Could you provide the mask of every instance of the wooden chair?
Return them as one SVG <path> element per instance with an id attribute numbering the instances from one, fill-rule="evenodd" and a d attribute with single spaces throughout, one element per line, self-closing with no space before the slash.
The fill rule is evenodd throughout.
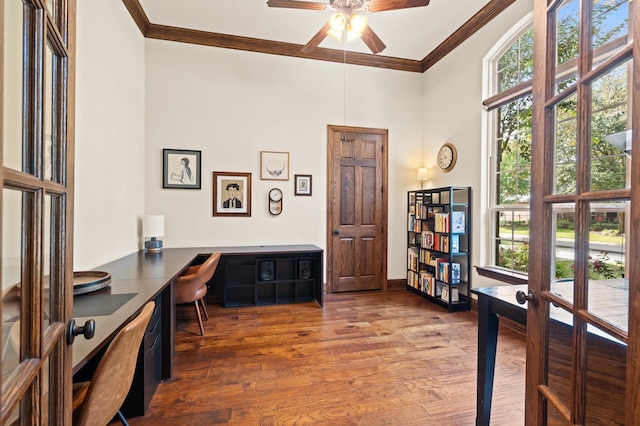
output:
<path id="1" fill-rule="evenodd" d="M 73 425 L 78 426 L 105 426 L 117 415 L 123 425 L 128 425 L 120 409 L 128 393 L 132 383 L 141 342 L 154 309 L 155 302 L 148 302 L 138 316 L 121 329 L 110 344 L 102 358 L 90 382 L 86 382 L 74 384 L 73 397 Z"/>
<path id="2" fill-rule="evenodd" d="M 202 264 L 189 267 L 185 273 L 177 278 L 174 285 L 175 295 L 175 304 L 194 303 L 196 313 L 201 333 L 204 337 L 204 329 L 200 310 L 201 308 L 207 321 L 208 316 L 204 299 L 207 293 L 207 283 L 212 277 L 216 269 L 222 254 L 218 252 L 209 256 Z"/>

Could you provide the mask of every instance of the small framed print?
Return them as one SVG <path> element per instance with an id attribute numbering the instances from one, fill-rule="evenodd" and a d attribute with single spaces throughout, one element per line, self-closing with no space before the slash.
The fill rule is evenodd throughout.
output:
<path id="1" fill-rule="evenodd" d="M 242 216 L 251 217 L 251 173 L 219 172 L 213 172 L 213 216 Z"/>
<path id="2" fill-rule="evenodd" d="M 261 151 L 260 167 L 261 169 L 261 180 L 289 180 L 289 152 L 281 152 Z"/>
<path id="3" fill-rule="evenodd" d="M 201 151 L 189 150 L 167 149 L 163 149 L 163 188 L 190 189 L 201 189 Z"/>
<path id="4" fill-rule="evenodd" d="M 295 196 L 312 196 L 312 175 L 303 175 L 295 174 Z"/>

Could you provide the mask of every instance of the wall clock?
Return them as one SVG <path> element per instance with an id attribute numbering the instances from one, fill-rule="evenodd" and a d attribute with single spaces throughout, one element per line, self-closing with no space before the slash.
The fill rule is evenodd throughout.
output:
<path id="1" fill-rule="evenodd" d="M 279 215 L 282 211 L 282 200 L 283 196 L 282 191 L 278 188 L 274 188 L 269 191 L 269 213 L 272 215 Z"/>
<path id="2" fill-rule="evenodd" d="M 445 172 L 448 172 L 453 169 L 456 163 L 457 157 L 457 151 L 454 145 L 450 143 L 445 143 L 439 150 L 437 156 L 437 164 L 440 169 Z"/>

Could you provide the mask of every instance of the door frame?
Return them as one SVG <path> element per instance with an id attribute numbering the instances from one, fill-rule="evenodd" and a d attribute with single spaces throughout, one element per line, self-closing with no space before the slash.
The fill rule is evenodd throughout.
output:
<path id="1" fill-rule="evenodd" d="M 327 254 L 326 259 L 327 271 L 326 294 L 333 293 L 332 279 L 335 265 L 332 241 L 335 235 L 333 231 L 336 225 L 331 221 L 339 207 L 333 194 L 338 193 L 337 183 L 332 172 L 336 161 L 339 161 L 332 146 L 332 136 L 334 132 L 374 134 L 382 136 L 382 161 L 383 167 L 382 174 L 382 202 L 380 207 L 381 233 L 380 239 L 381 245 L 381 291 L 386 291 L 388 287 L 388 215 L 388 133 L 388 129 L 359 127 L 340 125 L 327 125 L 327 215 L 326 230 L 327 234 L 326 250 Z"/>

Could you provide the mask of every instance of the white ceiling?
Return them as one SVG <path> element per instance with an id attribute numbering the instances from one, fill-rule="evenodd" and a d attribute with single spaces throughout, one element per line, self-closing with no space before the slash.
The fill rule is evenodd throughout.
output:
<path id="1" fill-rule="evenodd" d="M 232 35 L 263 39 L 304 45 L 327 22 L 331 15 L 331 11 L 317 11 L 268 7 L 265 0 L 139 0 L 151 23 Z M 372 13 L 368 15 L 369 24 L 388 47 L 378 55 L 408 59 L 421 60 L 457 29 L 487 4 L 490 0 L 431 0 L 429 6 Z M 360 39 L 347 43 L 347 50 L 356 52 L 371 53 Z M 320 47 L 343 50 L 344 44 L 328 36 Z"/>

